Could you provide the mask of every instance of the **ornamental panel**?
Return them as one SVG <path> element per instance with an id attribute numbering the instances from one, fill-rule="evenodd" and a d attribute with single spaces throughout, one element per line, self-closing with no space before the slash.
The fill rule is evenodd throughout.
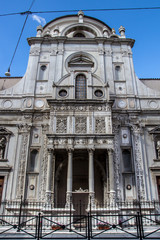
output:
<path id="1" fill-rule="evenodd" d="M 106 133 L 105 122 L 105 117 L 99 117 L 95 118 L 95 133 Z"/>
<path id="2" fill-rule="evenodd" d="M 60 117 L 62 118 L 57 118 L 56 125 L 56 132 L 59 133 L 67 133 L 67 118 L 65 117 Z"/>
<path id="3" fill-rule="evenodd" d="M 87 118 L 85 117 L 76 117 L 75 120 L 75 132 L 78 133 L 83 134 L 81 133 L 86 133 L 87 129 Z"/>

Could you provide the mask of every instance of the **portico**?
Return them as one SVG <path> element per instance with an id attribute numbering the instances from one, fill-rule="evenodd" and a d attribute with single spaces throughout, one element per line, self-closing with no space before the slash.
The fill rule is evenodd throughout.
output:
<path id="1" fill-rule="evenodd" d="M 47 182 L 46 201 L 54 202 L 55 207 L 58 207 L 60 203 L 64 208 L 68 208 L 72 205 L 74 209 L 79 202 L 83 203 L 87 207 L 89 203 L 93 207 L 95 205 L 113 201 L 115 197 L 114 178 L 113 154 L 112 145 L 112 140 L 113 136 L 104 136 L 100 138 L 88 137 L 86 142 L 86 136 L 79 138 L 75 137 L 65 138 L 64 137 L 48 135 L 49 142 L 53 144 L 54 151 L 50 149 L 48 152 L 48 165 L 49 169 L 47 177 Z M 49 193 L 52 197 L 47 197 Z"/>

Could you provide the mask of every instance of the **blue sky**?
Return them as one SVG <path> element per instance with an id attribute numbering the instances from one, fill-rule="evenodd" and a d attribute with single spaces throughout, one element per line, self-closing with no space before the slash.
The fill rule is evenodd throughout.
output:
<path id="1" fill-rule="evenodd" d="M 126 35 L 128 38 L 132 38 L 136 40 L 133 50 L 133 57 L 136 75 L 140 78 L 160 78 L 160 8 L 159 10 L 123 11 L 86 12 L 85 15 L 91 16 L 99 19 L 103 21 L 112 28 L 115 28 L 117 33 L 120 26 L 123 25 L 126 29 Z M 36 0 L 31 10 L 32 11 L 62 10 L 99 9 L 110 8 L 153 7 L 160 6 L 160 0 L 95 0 L 83 0 L 79 1 L 71 0 L 61 0 L 57 1 L 49 0 Z M 22 28 L 25 19 L 25 15 L 16 15 L 10 16 L 0 17 L 0 27 L 1 31 L 0 46 L 0 77 L 3 77 L 8 68 Z M 23 76 L 26 71 L 29 53 L 29 48 L 26 38 L 36 36 L 36 28 L 39 24 L 36 20 L 32 20 L 34 16 L 30 15 L 27 21 L 21 40 L 11 67 L 11 76 Z M 27 11 L 33 0 L 6 0 L 1 3 L 0 14 L 6 13 L 21 12 Z M 67 12 L 69 13 L 36 14 L 40 17 L 44 18 L 46 22 L 48 22 L 57 17 L 73 13 Z"/>

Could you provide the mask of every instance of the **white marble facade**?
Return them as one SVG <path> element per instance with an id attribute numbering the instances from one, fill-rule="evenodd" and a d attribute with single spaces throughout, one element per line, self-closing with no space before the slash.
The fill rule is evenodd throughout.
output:
<path id="1" fill-rule="evenodd" d="M 81 11 L 76 15 L 64 16 L 53 20 L 43 27 L 37 27 L 37 36 L 29 38 L 30 51 L 28 65 L 25 75 L 21 78 L 0 78 L 0 177 L 3 187 L 1 200 L 18 200 L 22 196 L 29 201 L 52 203 L 56 206 L 59 202 L 64 204 L 64 208 L 69 204 L 83 199 L 86 204 L 91 200 L 91 204 L 121 201 L 132 201 L 139 198 L 145 201 L 159 200 L 160 190 L 160 118 L 159 114 L 160 108 L 160 92 L 159 85 L 160 79 L 140 79 L 135 75 L 132 54 L 132 48 L 135 40 L 125 37 L 125 28 L 120 26 L 118 34 L 106 24 L 97 19 L 86 16 Z"/>

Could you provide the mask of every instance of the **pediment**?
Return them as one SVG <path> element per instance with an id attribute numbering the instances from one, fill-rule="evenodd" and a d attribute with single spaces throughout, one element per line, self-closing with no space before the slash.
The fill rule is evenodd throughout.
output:
<path id="1" fill-rule="evenodd" d="M 74 58 L 68 63 L 69 68 L 70 67 L 75 66 L 88 66 L 93 67 L 94 65 L 94 63 L 89 59 L 83 56 L 79 56 Z"/>
<path id="2" fill-rule="evenodd" d="M 156 127 L 150 131 L 148 132 L 151 134 L 160 134 L 160 126 L 158 126 Z"/>
<path id="3" fill-rule="evenodd" d="M 5 128 L 4 127 L 0 127 L 0 135 L 11 135 L 13 133 L 11 132 Z"/>

